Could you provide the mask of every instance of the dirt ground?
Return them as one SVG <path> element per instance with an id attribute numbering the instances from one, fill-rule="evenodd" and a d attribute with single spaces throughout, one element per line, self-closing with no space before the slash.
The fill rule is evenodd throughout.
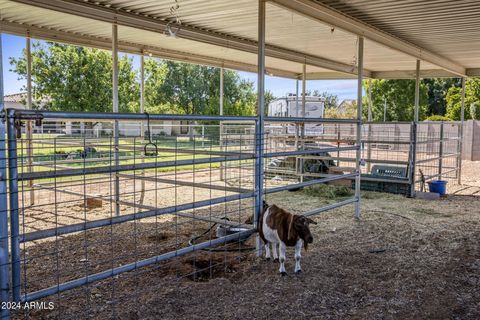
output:
<path id="1" fill-rule="evenodd" d="M 317 226 L 311 226 L 315 241 L 303 255 L 303 274 L 293 274 L 293 250 L 289 249 L 287 255 L 287 277 L 279 276 L 277 263 L 258 258 L 250 251 L 244 250 L 254 245 L 254 238 L 230 252 L 199 252 L 127 273 L 43 299 L 55 303 L 54 310 L 15 313 L 15 318 L 58 319 L 86 318 L 99 319 L 272 319 L 480 319 L 480 193 L 480 162 L 465 162 L 463 168 L 463 186 L 449 186 L 450 195 L 437 201 L 411 199 L 401 196 L 370 192 L 363 193 L 361 220 L 353 219 L 353 205 L 316 215 Z M 184 247 L 193 234 L 201 234 L 210 224 L 197 222 L 193 226 L 188 219 L 176 220 L 171 215 L 159 219 L 152 218 L 72 235 L 59 237 L 59 241 L 39 241 L 22 251 L 29 259 L 27 268 L 22 271 L 28 280 L 24 285 L 30 292 L 110 268 Z M 301 213 L 335 201 L 297 191 L 267 195 L 267 201 L 297 213 Z M 196 211 L 198 215 L 219 216 L 227 210 L 239 223 L 250 214 L 252 203 L 248 200 Z M 32 222 L 32 230 L 40 226 Z M 210 233 L 203 238 L 214 236 Z"/>
<path id="2" fill-rule="evenodd" d="M 452 184 L 449 189 L 449 192 L 454 194 L 471 195 L 475 195 L 480 196 L 480 161 L 462 161 L 462 178 L 461 185 Z"/>

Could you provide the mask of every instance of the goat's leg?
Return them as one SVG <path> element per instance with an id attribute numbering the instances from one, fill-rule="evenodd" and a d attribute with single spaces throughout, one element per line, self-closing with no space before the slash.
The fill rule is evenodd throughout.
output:
<path id="1" fill-rule="evenodd" d="M 266 254 L 265 256 L 266 260 L 270 260 L 270 244 L 268 241 L 265 245 L 265 254 Z"/>
<path id="2" fill-rule="evenodd" d="M 278 243 L 272 243 L 273 258 L 275 262 L 278 262 L 278 254 L 277 249 Z"/>
<path id="3" fill-rule="evenodd" d="M 302 241 L 303 240 L 299 239 L 296 244 L 295 247 L 295 273 L 299 273 L 302 271 L 300 263 L 301 259 Z"/>
<path id="4" fill-rule="evenodd" d="M 286 246 L 284 242 L 282 241 L 280 241 L 280 267 L 279 271 L 281 274 L 283 276 L 287 274 L 286 271 L 285 267 L 286 253 Z"/>

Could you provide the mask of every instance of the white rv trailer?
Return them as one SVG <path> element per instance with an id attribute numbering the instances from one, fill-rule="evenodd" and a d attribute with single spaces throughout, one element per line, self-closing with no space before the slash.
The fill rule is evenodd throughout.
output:
<path id="1" fill-rule="evenodd" d="M 268 115 L 274 117 L 302 117 L 302 97 L 298 96 L 298 102 L 296 95 L 289 95 L 289 96 L 276 99 L 269 104 L 268 109 Z M 305 96 L 305 118 L 324 118 L 325 102 L 324 98 L 313 96 Z M 310 136 L 315 136 L 323 134 L 323 126 L 320 124 L 307 124 L 305 127 L 305 135 Z M 295 125 L 289 125 L 287 132 L 290 134 L 295 134 Z"/>

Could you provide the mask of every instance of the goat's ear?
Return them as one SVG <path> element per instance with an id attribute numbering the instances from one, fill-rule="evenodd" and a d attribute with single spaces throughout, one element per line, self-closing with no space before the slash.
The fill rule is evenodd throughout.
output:
<path id="1" fill-rule="evenodd" d="M 312 224 L 317 225 L 317 224 L 318 223 L 313 220 L 309 218 L 306 218 L 306 220 L 308 224 Z"/>

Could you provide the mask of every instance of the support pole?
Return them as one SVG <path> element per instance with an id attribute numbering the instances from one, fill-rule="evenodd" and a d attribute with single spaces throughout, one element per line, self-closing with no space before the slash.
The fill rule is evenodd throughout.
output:
<path id="1" fill-rule="evenodd" d="M 372 82 L 370 78 L 368 81 L 369 85 L 368 94 L 368 117 L 367 119 L 370 123 L 372 120 L 372 103 L 373 105 L 372 98 Z"/>
<path id="2" fill-rule="evenodd" d="M 299 81 L 297 78 L 296 82 L 296 86 L 295 111 L 295 117 L 299 117 Z M 299 127 L 298 123 L 295 123 L 295 149 L 298 150 L 298 147 Z M 297 168 L 298 170 L 298 164 L 296 164 Z"/>
<path id="3" fill-rule="evenodd" d="M 27 109 L 32 111 L 32 68 L 31 45 L 31 41 L 29 33 L 26 39 L 26 44 L 27 80 Z M 27 148 L 26 152 L 27 158 L 27 172 L 33 172 L 33 144 L 32 121 L 26 121 L 26 128 Z M 34 184 L 34 180 L 31 180 L 27 183 L 30 190 L 29 194 L 30 198 L 30 205 L 34 205 L 35 201 Z"/>
<path id="4" fill-rule="evenodd" d="M 373 105 L 372 96 L 372 83 L 371 79 L 369 79 L 368 98 L 368 117 L 367 119 L 369 123 L 368 126 L 368 141 L 371 141 L 372 137 L 372 124 L 369 122 L 372 122 L 372 103 Z M 369 142 L 365 144 L 367 147 L 367 172 L 370 173 L 371 169 L 371 146 L 370 142 Z"/>
<path id="5" fill-rule="evenodd" d="M 9 266 L 8 225 L 8 212 L 7 179 L 7 172 L 5 128 L 5 122 L 0 120 L 0 275 L 1 303 L 5 303 L 9 301 L 9 290 L 10 286 L 9 271 Z M 4 102 L 3 76 L 2 57 L 2 33 L 0 33 L 0 115 L 5 115 Z M 8 308 L 1 308 L 0 315 L 2 319 L 9 319 L 10 313 Z"/>
<path id="6" fill-rule="evenodd" d="M 140 57 L 140 113 L 144 113 L 145 112 L 144 105 L 144 85 L 145 81 L 144 60 L 144 54 L 143 51 Z M 144 123 L 145 122 L 141 121 L 141 129 L 140 136 L 144 138 Z"/>
<path id="7" fill-rule="evenodd" d="M 457 168 L 458 166 L 458 184 L 460 185 L 462 181 L 462 166 L 463 140 L 464 126 L 465 96 L 465 92 L 466 78 L 462 76 L 462 81 L 461 86 L 462 84 L 461 99 L 461 122 L 460 126 L 459 143 L 459 150 L 458 163 Z"/>
<path id="8" fill-rule="evenodd" d="M 440 126 L 440 130 L 439 149 L 439 157 L 438 176 L 440 181 L 442 179 L 443 167 L 443 156 L 444 152 L 443 148 L 444 142 L 444 123 L 445 122 L 441 121 Z"/>
<path id="9" fill-rule="evenodd" d="M 415 197 L 416 189 L 415 191 L 416 185 L 416 162 L 417 140 L 417 122 L 413 121 L 411 124 L 410 140 L 409 157 L 409 169 L 410 191 L 410 197 Z M 419 191 L 424 192 L 424 189 Z"/>
<path id="10" fill-rule="evenodd" d="M 296 83 L 296 99 L 295 104 L 296 108 L 295 115 L 297 117 L 299 117 L 298 110 L 299 112 L 299 81 L 297 78 Z"/>
<path id="11" fill-rule="evenodd" d="M 386 122 L 387 114 L 387 100 L 388 99 L 384 98 L 384 109 L 383 122 Z"/>
<path id="12" fill-rule="evenodd" d="M 219 84 L 220 88 L 219 99 L 219 115 L 223 117 L 224 111 L 224 71 L 223 67 L 221 68 L 220 69 L 220 79 Z M 220 121 L 219 131 L 220 131 L 219 137 L 220 141 L 219 140 L 220 146 L 220 151 L 224 152 L 223 143 L 223 123 L 224 122 Z M 224 167 L 224 163 L 220 163 L 220 180 L 222 181 L 226 180 L 225 172 Z"/>
<path id="13" fill-rule="evenodd" d="M 112 71 L 113 69 L 112 90 L 113 112 L 117 113 L 119 112 L 118 89 L 118 29 L 116 23 L 112 25 Z M 115 166 L 119 166 L 119 124 L 118 120 L 114 120 L 114 160 Z M 115 203 L 115 212 L 116 216 L 120 216 L 120 196 L 119 177 L 117 173 L 115 173 L 114 191 Z"/>
<path id="14" fill-rule="evenodd" d="M 223 67 L 221 68 L 220 69 L 220 95 L 219 99 L 220 103 L 219 108 L 219 114 L 222 115 L 224 114 L 224 71 Z"/>
<path id="15" fill-rule="evenodd" d="M 356 151 L 356 169 L 357 175 L 355 179 L 355 196 L 357 201 L 355 204 L 355 216 L 358 220 L 360 217 L 360 207 L 361 203 L 360 200 L 361 178 L 360 180 L 361 172 L 360 162 L 361 160 L 361 141 L 362 119 L 362 99 L 363 91 L 362 93 L 363 83 L 363 65 L 364 43 L 364 37 L 358 37 L 358 62 L 357 97 L 357 121 L 358 119 L 356 134 L 356 145 L 358 149 Z"/>
<path id="16" fill-rule="evenodd" d="M 144 96 L 145 98 L 144 91 L 145 78 L 144 61 L 144 53 L 142 50 L 142 53 L 140 57 L 140 113 L 144 113 L 145 112 L 144 105 Z M 145 196 L 145 190 L 146 186 L 145 179 L 141 179 L 141 189 L 139 203 L 143 204 Z M 140 121 L 140 137 L 142 141 L 144 137 L 144 121 Z M 141 175 L 142 177 L 145 176 L 145 172 L 146 171 L 142 170 Z M 141 162 L 144 163 L 144 158 L 143 156 Z"/>
<path id="17" fill-rule="evenodd" d="M 266 12 L 266 5 L 265 0 L 258 0 L 259 7 L 258 8 L 258 70 L 257 75 L 258 97 L 257 118 L 255 132 L 256 137 L 255 174 L 255 205 L 254 226 L 258 231 L 259 221 L 263 208 L 263 181 L 264 173 L 263 169 L 264 127 L 265 91 L 265 29 L 266 25 L 265 20 Z M 257 234 L 256 241 L 256 251 L 258 256 L 260 256 L 262 252 L 262 245 L 261 240 Z"/>
<path id="18" fill-rule="evenodd" d="M 304 118 L 306 113 L 306 64 L 303 64 L 302 81 L 302 112 L 301 117 Z"/>
<path id="19" fill-rule="evenodd" d="M 306 113 L 306 63 L 303 64 L 302 77 L 302 100 L 301 117 L 305 119 Z M 300 132 L 301 141 L 300 146 L 301 144 L 301 149 L 304 150 L 305 146 L 305 123 L 301 123 Z M 299 171 L 301 175 L 300 178 L 300 182 L 304 182 L 304 160 L 300 158 L 300 161 L 295 161 L 299 163 L 300 170 Z"/>
<path id="20" fill-rule="evenodd" d="M 9 188 L 8 192 L 9 196 L 10 214 L 10 223 L 11 241 L 10 245 L 11 249 L 11 260 L 12 270 L 11 274 L 12 278 L 12 291 L 13 301 L 18 302 L 20 301 L 21 276 L 20 265 L 20 255 L 19 232 L 19 211 L 18 188 L 18 153 L 15 121 L 13 114 L 9 114 L 7 123 L 8 125 L 7 129 L 8 143 L 8 166 Z"/>
<path id="21" fill-rule="evenodd" d="M 415 93 L 415 108 L 414 113 L 415 111 L 414 120 L 416 122 L 420 121 L 419 120 L 419 109 L 420 81 L 420 60 L 416 60 L 416 74 Z"/>

